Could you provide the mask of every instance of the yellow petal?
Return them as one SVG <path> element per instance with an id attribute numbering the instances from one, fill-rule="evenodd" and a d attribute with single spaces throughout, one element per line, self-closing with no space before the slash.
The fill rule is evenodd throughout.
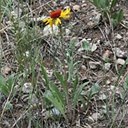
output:
<path id="1" fill-rule="evenodd" d="M 58 17 L 55 21 L 55 25 L 57 25 L 61 24 L 61 21 Z"/>
<path id="2" fill-rule="evenodd" d="M 43 18 L 43 22 L 47 22 L 51 19 L 49 18 L 45 18 L 44 20 Z"/>
<path id="3" fill-rule="evenodd" d="M 47 18 L 43 20 L 43 23 L 44 21 L 47 26 L 48 24 L 52 27 L 54 23 L 54 20 L 51 18 Z"/>
<path id="4" fill-rule="evenodd" d="M 64 19 L 66 19 L 70 18 L 71 13 L 70 8 L 65 9 L 67 10 L 62 10 L 60 17 Z"/>

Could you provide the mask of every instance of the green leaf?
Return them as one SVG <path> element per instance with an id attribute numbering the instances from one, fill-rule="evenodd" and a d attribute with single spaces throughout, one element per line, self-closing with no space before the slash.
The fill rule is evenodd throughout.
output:
<path id="1" fill-rule="evenodd" d="M 14 76 L 12 75 L 7 78 L 7 80 L 5 80 L 5 79 L 1 74 L 0 77 L 0 93 L 1 91 L 4 95 L 8 96 L 11 90 L 13 85 L 14 85 Z"/>
<path id="2" fill-rule="evenodd" d="M 72 58 L 68 64 L 68 81 L 72 80 L 73 76 L 74 68 L 74 62 Z"/>
<path id="3" fill-rule="evenodd" d="M 123 15 L 123 10 L 120 10 L 116 12 L 112 15 L 111 19 L 112 17 L 112 22 L 114 27 L 118 25 L 123 19 L 124 13 Z"/>
<path id="4" fill-rule="evenodd" d="M 128 57 L 126 60 L 126 66 L 128 63 Z"/>
<path id="5" fill-rule="evenodd" d="M 7 101 L 5 105 L 6 105 L 5 108 L 5 110 L 12 110 L 13 108 L 13 106 L 10 101 Z"/>
<path id="6" fill-rule="evenodd" d="M 100 87 L 96 82 L 91 88 L 87 94 L 88 97 L 91 98 L 100 91 Z"/>
<path id="7" fill-rule="evenodd" d="M 125 90 L 128 90 L 128 77 L 127 75 L 125 82 L 123 86 Z"/>
<path id="8" fill-rule="evenodd" d="M 77 88 L 74 92 L 73 103 L 74 108 L 77 104 L 82 91 L 84 88 L 89 82 L 85 82 L 84 84 L 77 86 Z"/>
<path id="9" fill-rule="evenodd" d="M 41 65 L 41 73 L 42 73 L 45 80 L 45 84 L 48 90 L 49 86 L 49 79 L 45 68 L 44 65 Z"/>
<path id="10" fill-rule="evenodd" d="M 57 98 L 60 103 L 64 106 L 65 104 L 63 96 L 63 93 L 60 92 L 57 86 L 52 83 L 50 83 L 49 88 L 52 93 L 54 96 L 55 97 Z"/>
<path id="11" fill-rule="evenodd" d="M 55 75 L 60 82 L 60 83 L 62 86 L 64 90 L 65 94 L 67 94 L 67 80 L 68 79 L 64 78 L 65 77 L 58 72 L 55 72 Z"/>
<path id="12" fill-rule="evenodd" d="M 12 91 L 11 90 L 14 84 L 14 75 L 10 75 L 7 80 L 6 83 L 6 84 L 8 91 Z"/>
<path id="13" fill-rule="evenodd" d="M 60 103 L 60 99 L 57 98 L 59 97 L 55 95 L 53 91 L 49 90 L 48 90 L 44 93 L 44 97 L 50 101 L 63 115 L 66 119 L 65 110 L 64 103 L 63 105 L 61 101 Z"/>
<path id="14" fill-rule="evenodd" d="M 117 2 L 117 0 L 111 0 L 111 8 L 115 6 Z"/>
<path id="15" fill-rule="evenodd" d="M 85 42 L 84 40 L 82 45 L 84 46 L 82 46 L 85 51 L 91 51 L 91 48 L 89 43 L 86 39 Z"/>
<path id="16" fill-rule="evenodd" d="M 102 11 L 102 10 L 106 10 L 107 6 L 108 8 L 110 3 L 109 0 L 93 0 L 93 2 L 92 2 L 98 9 Z"/>
<path id="17" fill-rule="evenodd" d="M 73 94 L 73 98 L 74 97 L 78 84 L 78 76 L 76 76 L 75 80 L 73 82 L 73 92 L 72 90 Z"/>
<path id="18" fill-rule="evenodd" d="M 1 75 L 0 76 L 0 88 L 6 84 L 5 78 Z"/>
<path id="19" fill-rule="evenodd" d="M 0 76 L 0 92 L 1 92 L 5 95 L 9 94 L 7 93 L 6 84 L 5 78 L 1 75 Z"/>

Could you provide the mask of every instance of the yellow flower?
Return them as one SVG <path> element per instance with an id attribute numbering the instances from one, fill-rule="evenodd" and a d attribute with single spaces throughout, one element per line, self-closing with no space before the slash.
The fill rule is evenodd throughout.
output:
<path id="1" fill-rule="evenodd" d="M 50 17 L 47 18 L 42 21 L 46 23 L 46 25 L 51 25 L 49 26 L 53 27 L 53 25 L 57 25 L 61 24 L 61 20 L 64 19 L 69 19 L 71 14 L 71 12 L 70 8 L 68 8 L 64 10 L 59 9 L 51 12 L 50 13 Z"/>

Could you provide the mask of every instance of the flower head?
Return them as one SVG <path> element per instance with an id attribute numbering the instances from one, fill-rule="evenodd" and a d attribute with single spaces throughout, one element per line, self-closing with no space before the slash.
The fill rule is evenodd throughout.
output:
<path id="1" fill-rule="evenodd" d="M 64 19 L 69 19 L 71 14 L 70 8 L 68 8 L 64 10 L 59 9 L 51 12 L 50 13 L 50 17 L 47 18 L 42 21 L 46 23 L 46 25 L 51 25 L 49 26 L 53 27 L 53 25 L 57 25 L 61 24 L 61 20 Z"/>

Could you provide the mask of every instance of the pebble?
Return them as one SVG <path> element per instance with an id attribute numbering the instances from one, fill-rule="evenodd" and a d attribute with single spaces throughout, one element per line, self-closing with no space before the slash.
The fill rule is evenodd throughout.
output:
<path id="1" fill-rule="evenodd" d="M 97 112 L 95 113 L 93 113 L 92 116 L 93 120 L 97 121 L 97 120 L 101 118 L 101 114 Z"/>
<path id="2" fill-rule="evenodd" d="M 78 5 L 74 5 L 73 8 L 74 11 L 80 11 L 80 6 Z"/>
<path id="3" fill-rule="evenodd" d="M 96 69 L 98 65 L 102 65 L 100 64 L 102 63 L 98 62 L 89 61 L 89 65 L 91 69 Z"/>
<path id="4" fill-rule="evenodd" d="M 110 80 L 106 80 L 106 84 L 108 85 L 112 82 Z"/>
<path id="5" fill-rule="evenodd" d="M 109 59 L 110 55 L 111 55 L 111 51 L 110 50 L 106 50 L 103 55 L 102 57 L 104 61 L 105 60 Z"/>
<path id="6" fill-rule="evenodd" d="M 66 36 L 68 36 L 72 33 L 71 32 L 69 29 L 65 29 Z"/>
<path id="7" fill-rule="evenodd" d="M 39 100 L 38 102 L 38 99 L 35 94 L 32 94 L 32 96 L 31 94 L 29 98 L 31 103 L 31 104 L 35 105 L 33 104 L 38 104 Z"/>
<path id="8" fill-rule="evenodd" d="M 97 45 L 96 44 L 92 44 L 91 47 L 91 52 L 93 52 L 97 49 Z"/>
<path id="9" fill-rule="evenodd" d="M 118 34 L 115 36 L 117 40 L 118 38 L 119 40 L 123 38 L 122 37 L 120 34 Z"/>
<path id="10" fill-rule="evenodd" d="M 12 69 L 8 66 L 3 67 L 1 69 L 1 73 L 5 76 L 10 74 Z"/>
<path id="11" fill-rule="evenodd" d="M 28 93 L 32 92 L 33 88 L 31 83 L 24 83 L 23 87 L 22 88 L 23 93 Z"/>
<path id="12" fill-rule="evenodd" d="M 86 7 L 88 5 L 85 3 L 80 6 L 82 7 Z"/>
<path id="13" fill-rule="evenodd" d="M 117 57 L 122 58 L 126 58 L 126 53 L 119 48 L 115 48 L 114 50 L 116 54 Z"/>
<path id="14" fill-rule="evenodd" d="M 110 68 L 111 66 L 111 63 L 106 63 L 104 64 L 104 68 L 107 72 Z"/>
<path id="15" fill-rule="evenodd" d="M 125 60 L 120 58 L 118 58 L 116 62 L 117 64 L 124 65 L 125 64 Z"/>
<path id="16" fill-rule="evenodd" d="M 107 98 L 107 97 L 104 93 L 99 96 L 99 100 L 106 100 Z"/>

